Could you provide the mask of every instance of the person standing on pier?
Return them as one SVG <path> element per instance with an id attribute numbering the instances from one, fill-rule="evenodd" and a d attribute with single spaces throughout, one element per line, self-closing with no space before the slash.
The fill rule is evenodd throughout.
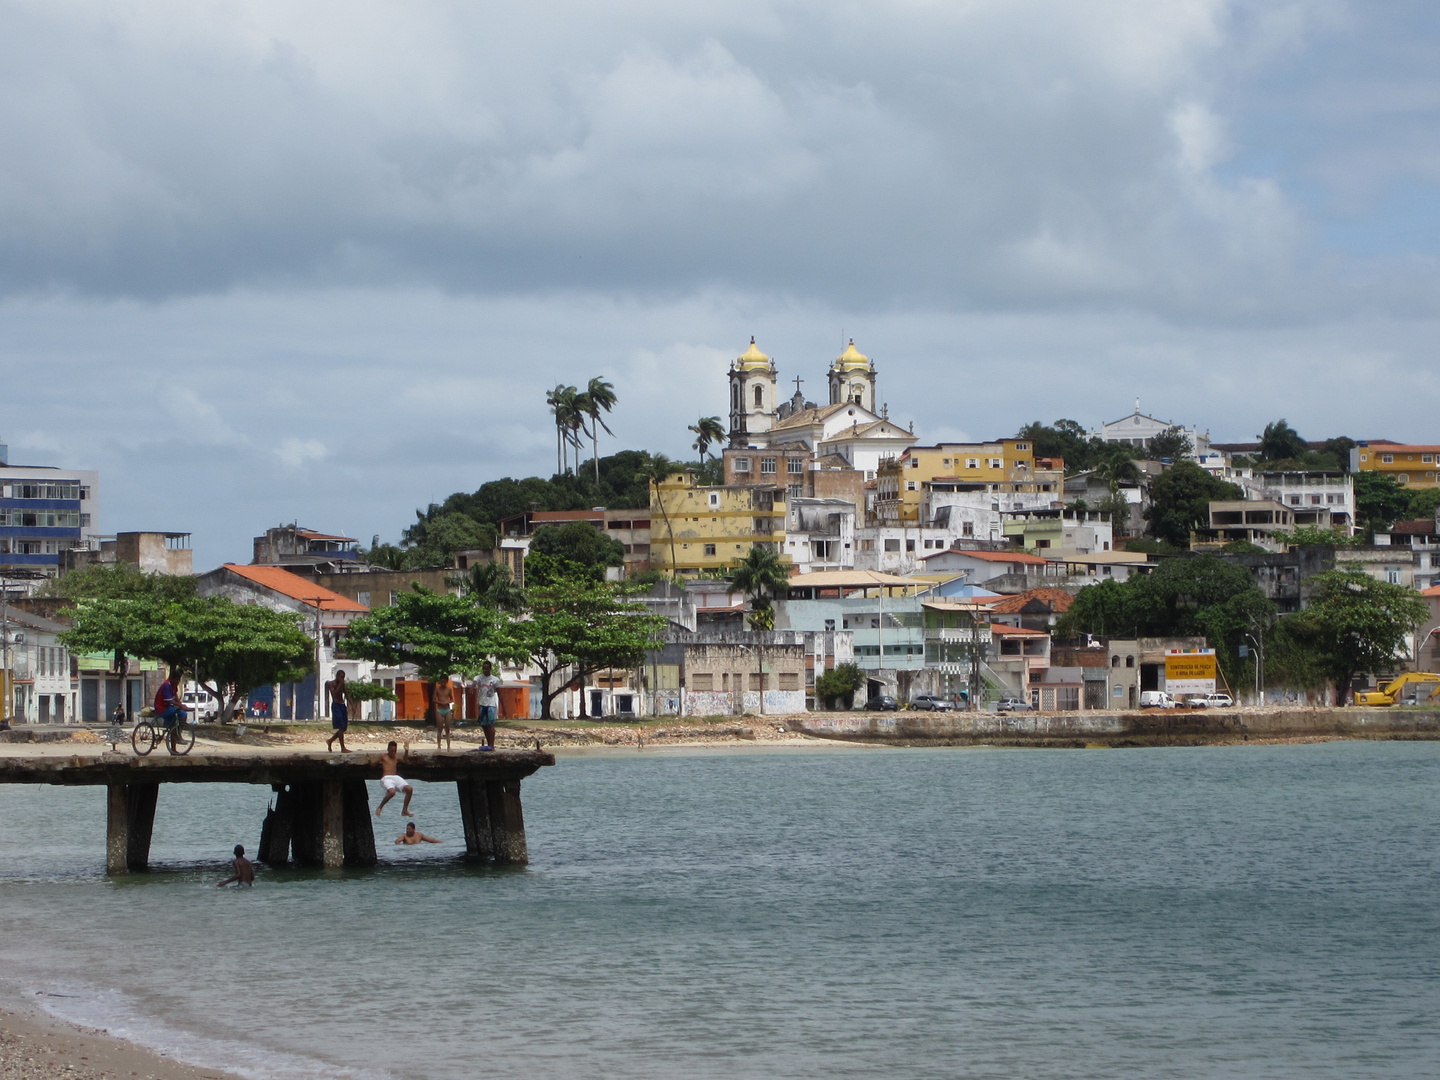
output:
<path id="1" fill-rule="evenodd" d="M 324 684 L 326 699 L 331 714 L 333 733 L 327 741 L 327 749 L 333 749 L 333 743 L 338 737 L 341 753 L 350 752 L 345 745 L 345 733 L 348 728 L 348 705 L 346 701 L 346 677 L 344 669 L 338 669 L 333 679 Z"/>
<path id="2" fill-rule="evenodd" d="M 441 749 L 441 739 L 443 734 L 446 750 L 450 749 L 451 729 L 453 717 L 454 693 L 450 677 L 446 676 L 435 683 L 433 698 L 436 717 L 437 737 L 437 750 Z"/>
<path id="3" fill-rule="evenodd" d="M 385 794 L 376 810 L 376 817 L 380 816 L 384 806 L 392 799 L 397 792 L 404 792 L 401 816 L 414 817 L 408 809 L 413 795 L 413 788 L 398 775 L 398 765 L 400 758 L 396 742 L 392 740 L 388 743 L 387 752 L 380 757 L 382 772 L 381 781 Z M 409 745 L 407 741 L 405 749 L 405 759 L 408 760 Z"/>
<path id="4" fill-rule="evenodd" d="M 498 691 L 502 681 L 492 673 L 494 667 L 490 661 L 484 661 L 482 668 L 482 675 L 475 680 L 479 718 L 485 742 L 476 749 L 484 751 L 493 751 L 495 747 L 495 727 L 498 711 Z"/>

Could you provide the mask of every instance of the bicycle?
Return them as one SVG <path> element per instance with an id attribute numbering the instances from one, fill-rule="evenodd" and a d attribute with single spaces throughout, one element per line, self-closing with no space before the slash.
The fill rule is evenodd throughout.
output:
<path id="1" fill-rule="evenodd" d="M 136 723 L 131 735 L 132 745 L 138 756 L 146 756 L 163 742 L 172 755 L 183 756 L 189 753 L 195 743 L 195 733 L 183 715 L 176 723 L 168 727 L 163 724 L 156 724 L 153 719 L 143 718 Z"/>

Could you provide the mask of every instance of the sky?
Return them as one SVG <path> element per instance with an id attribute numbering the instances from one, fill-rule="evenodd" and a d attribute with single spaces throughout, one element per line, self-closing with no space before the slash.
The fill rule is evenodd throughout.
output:
<path id="1" fill-rule="evenodd" d="M 101 470 L 100 528 L 192 531 L 198 568 L 249 559 L 251 536 L 282 522 L 395 541 L 419 507 L 498 477 L 551 474 L 555 433 L 544 403 L 548 388 L 606 377 L 619 397 L 601 453 L 632 447 L 692 458 L 690 423 L 727 412 L 726 367 L 751 339 L 820 400 L 826 367 L 850 338 L 876 362 L 881 400 L 923 440 L 1002 438 L 1033 419 L 1099 425 L 1134 408 L 1238 442 L 1282 416 L 1303 434 L 1439 443 L 1440 363 L 1440 10 L 1433 3 L 1324 0 L 872 0 L 488 4 L 468 0 L 0 0 L 0 434 L 14 462 Z"/>

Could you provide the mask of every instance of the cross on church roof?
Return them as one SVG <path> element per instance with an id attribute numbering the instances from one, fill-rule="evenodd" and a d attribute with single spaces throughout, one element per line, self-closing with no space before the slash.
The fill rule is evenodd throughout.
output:
<path id="1" fill-rule="evenodd" d="M 802 380 L 798 375 L 795 379 L 796 387 L 797 394 L 801 392 L 801 386 Z"/>

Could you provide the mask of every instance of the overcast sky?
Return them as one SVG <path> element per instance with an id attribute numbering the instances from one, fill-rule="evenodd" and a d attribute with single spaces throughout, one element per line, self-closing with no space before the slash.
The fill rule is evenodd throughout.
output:
<path id="1" fill-rule="evenodd" d="M 502 475 L 550 474 L 555 460 L 545 390 L 604 375 L 621 398 L 602 452 L 631 446 L 691 457 L 688 423 L 727 410 L 725 368 L 751 337 L 815 398 L 845 337 L 877 360 L 882 400 L 924 440 L 1006 436 L 1031 419 L 1073 418 L 1089 426 L 1142 409 L 1238 441 L 1280 415 L 1303 433 L 1439 442 L 1440 6 L 1422 2 L 1155 0 L 737 0 L 711 5 L 625 0 L 603 4 L 276 0 L 0 0 L 0 434 L 14 462 L 100 469 L 103 529 L 190 529 L 199 567 L 248 558 L 251 535 L 281 521 L 394 540 L 419 506 Z"/>

